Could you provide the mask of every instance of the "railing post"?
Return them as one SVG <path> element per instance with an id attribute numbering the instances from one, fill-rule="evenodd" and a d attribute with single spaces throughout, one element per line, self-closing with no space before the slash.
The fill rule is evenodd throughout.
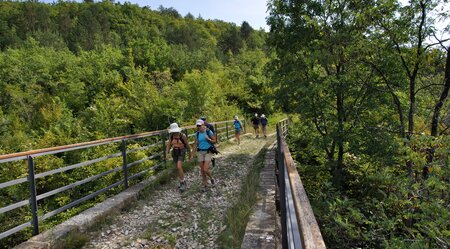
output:
<path id="1" fill-rule="evenodd" d="M 214 124 L 215 132 L 215 134 L 214 134 L 216 137 L 216 143 L 219 143 L 219 138 L 218 133 L 217 124 Z"/>
<path id="2" fill-rule="evenodd" d="M 285 170 L 284 157 L 282 147 L 281 137 L 283 133 L 282 132 L 282 128 L 280 123 L 277 123 L 277 150 L 278 158 L 277 156 L 278 162 L 278 174 L 279 178 L 278 180 L 279 184 L 280 200 L 281 218 L 282 238 L 282 249 L 288 248 L 287 233 L 287 226 L 286 201 L 285 192 L 286 188 L 285 179 Z"/>
<path id="3" fill-rule="evenodd" d="M 165 146 L 166 148 L 165 143 L 165 132 L 163 131 L 162 130 L 161 135 L 162 147 L 163 155 L 163 159 L 166 163 L 166 150 Z"/>
<path id="4" fill-rule="evenodd" d="M 124 188 L 127 189 L 128 187 L 128 178 L 127 161 L 127 154 L 126 150 L 127 146 L 126 143 L 126 139 L 122 140 L 121 148 L 123 161 L 123 165 L 124 181 Z"/>
<path id="5" fill-rule="evenodd" d="M 188 129 L 185 128 L 184 131 L 185 134 L 187 139 L 188 139 Z"/>
<path id="6" fill-rule="evenodd" d="M 229 123 L 225 122 L 226 130 L 226 140 L 230 139 L 229 138 L 228 124 Z"/>
<path id="7" fill-rule="evenodd" d="M 39 233 L 39 227 L 37 211 L 36 187 L 35 180 L 35 175 L 33 157 L 29 155 L 27 156 L 28 164 L 28 177 L 30 192 L 31 213 L 32 213 L 33 234 L 34 235 L 40 234 Z"/>
<path id="8" fill-rule="evenodd" d="M 243 121 L 243 125 L 244 135 L 246 132 L 246 122 L 245 117 Z"/>

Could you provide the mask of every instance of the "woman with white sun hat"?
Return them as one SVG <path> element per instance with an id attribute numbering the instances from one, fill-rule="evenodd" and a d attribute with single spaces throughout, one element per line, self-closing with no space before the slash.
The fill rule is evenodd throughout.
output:
<path id="1" fill-rule="evenodd" d="M 176 165 L 178 171 L 178 175 L 180 183 L 179 187 L 178 187 L 180 191 L 184 191 L 186 188 L 186 182 L 184 176 L 183 167 L 183 163 L 186 153 L 189 152 L 189 154 L 192 158 L 192 153 L 186 135 L 181 132 L 182 130 L 177 123 L 172 123 L 169 128 L 169 140 L 166 146 L 166 160 L 168 160 L 170 155 L 170 150 L 172 147 L 172 155 L 173 161 Z"/>

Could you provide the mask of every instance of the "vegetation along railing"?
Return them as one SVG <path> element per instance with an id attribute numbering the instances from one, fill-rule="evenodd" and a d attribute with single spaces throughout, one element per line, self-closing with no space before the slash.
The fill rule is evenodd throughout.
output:
<path id="1" fill-rule="evenodd" d="M 303 248 L 307 249 L 314 248 L 326 248 L 318 225 L 295 165 L 286 142 L 288 131 L 289 119 L 284 119 L 277 123 L 277 155 L 278 181 L 280 197 L 280 201 L 282 234 L 282 248 Z"/>
<path id="2" fill-rule="evenodd" d="M 29 151 L 4 155 L 0 155 L 1 170 L 5 172 L 9 169 L 18 169 L 19 175 L 12 175 L 6 181 L 4 175 L 0 179 L 0 193 L 2 197 L 0 204 L 0 223 L 4 231 L 0 231 L 0 240 L 31 226 L 33 235 L 39 234 L 39 222 L 43 221 L 64 211 L 114 188 L 116 192 L 121 191 L 120 184 L 123 190 L 145 176 L 154 174 L 165 162 L 165 143 L 168 139 L 168 130 L 161 130 L 138 134 L 105 139 L 75 144 Z M 221 121 L 213 124 L 220 141 L 224 141 L 234 136 L 233 121 Z M 190 144 L 193 143 L 196 126 L 188 126 L 183 128 L 183 132 L 188 136 Z M 5 221 L 9 217 L 16 217 L 9 220 L 23 220 L 13 225 Z M 58 186 L 50 190 L 46 183 L 52 186 Z M 50 197 L 55 198 L 53 202 L 49 201 Z M 98 180 L 103 182 L 93 182 Z M 62 195 L 65 191 L 66 196 Z M 78 198 L 70 198 L 74 196 Z"/>

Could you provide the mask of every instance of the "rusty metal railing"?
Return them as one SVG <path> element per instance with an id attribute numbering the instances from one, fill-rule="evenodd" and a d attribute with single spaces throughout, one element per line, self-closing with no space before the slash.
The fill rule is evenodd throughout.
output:
<path id="1" fill-rule="evenodd" d="M 28 167 L 26 176 L 16 176 L 0 183 L 0 191 L 7 192 L 8 188 L 16 188 L 20 185 L 28 183 L 29 198 L 13 203 L 4 200 L 0 201 L 0 225 L 3 218 L 7 217 L 7 213 L 20 208 L 19 213 L 29 205 L 29 210 L 24 210 L 31 213 L 31 220 L 19 225 L 2 231 L 0 227 L 0 240 L 12 235 L 28 227 L 33 227 L 33 235 L 39 234 L 39 223 L 70 208 L 74 207 L 85 201 L 93 198 L 111 189 L 122 185 L 124 189 L 128 188 L 130 180 L 136 179 L 151 171 L 155 170 L 165 163 L 165 144 L 168 140 L 167 130 L 160 130 L 138 134 L 111 138 L 87 142 L 55 147 L 3 155 L 0 155 L 0 165 L 7 163 L 14 163 L 14 166 Z M 98 163 L 113 158 L 122 158 L 121 162 L 102 172 L 71 183 L 66 182 L 62 184 L 69 184 L 41 193 L 37 193 L 36 180 L 54 176 L 58 174 L 79 169 L 85 169 L 84 167 Z M 102 146 L 110 145 L 107 151 L 118 149 L 112 154 L 94 158 L 58 168 L 36 173 L 36 158 L 52 155 L 58 157 L 64 157 L 64 153 Z M 38 202 L 42 203 L 45 199 L 94 181 L 115 173 L 122 175 L 121 179 L 109 185 L 98 190 L 87 189 L 85 193 L 81 193 L 82 197 L 48 212 L 43 213 L 48 210 L 39 210 Z M 216 127 L 216 133 L 224 141 L 233 137 L 232 120 L 210 123 Z M 192 144 L 194 139 L 193 135 L 197 126 L 187 126 L 182 129 Z M 151 166 L 134 173 L 129 172 L 131 167 L 152 160 Z M 130 154 L 140 152 L 142 156 L 130 163 Z M 12 195 L 12 201 L 21 198 Z"/>
<path id="2" fill-rule="evenodd" d="M 282 232 L 282 248 L 308 249 L 319 248 L 317 249 L 326 248 L 317 222 L 302 183 L 300 176 L 297 171 L 294 160 L 292 158 L 285 140 L 288 134 L 289 119 L 284 119 L 277 123 L 277 155 L 278 181 L 280 197 L 281 220 Z"/>

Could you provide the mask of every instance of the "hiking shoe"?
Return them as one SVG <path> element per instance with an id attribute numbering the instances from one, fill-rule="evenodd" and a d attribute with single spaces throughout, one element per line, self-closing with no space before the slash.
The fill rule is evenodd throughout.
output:
<path id="1" fill-rule="evenodd" d="M 203 193 L 207 192 L 208 191 L 208 187 L 207 186 L 203 186 L 201 190 Z"/>
<path id="2" fill-rule="evenodd" d="M 182 192 L 186 190 L 187 186 L 185 179 L 184 181 L 180 181 L 180 183 L 178 187 L 179 191 Z"/>
<path id="3" fill-rule="evenodd" d="M 210 179 L 210 181 L 213 188 L 216 184 L 216 180 L 213 178 Z"/>

